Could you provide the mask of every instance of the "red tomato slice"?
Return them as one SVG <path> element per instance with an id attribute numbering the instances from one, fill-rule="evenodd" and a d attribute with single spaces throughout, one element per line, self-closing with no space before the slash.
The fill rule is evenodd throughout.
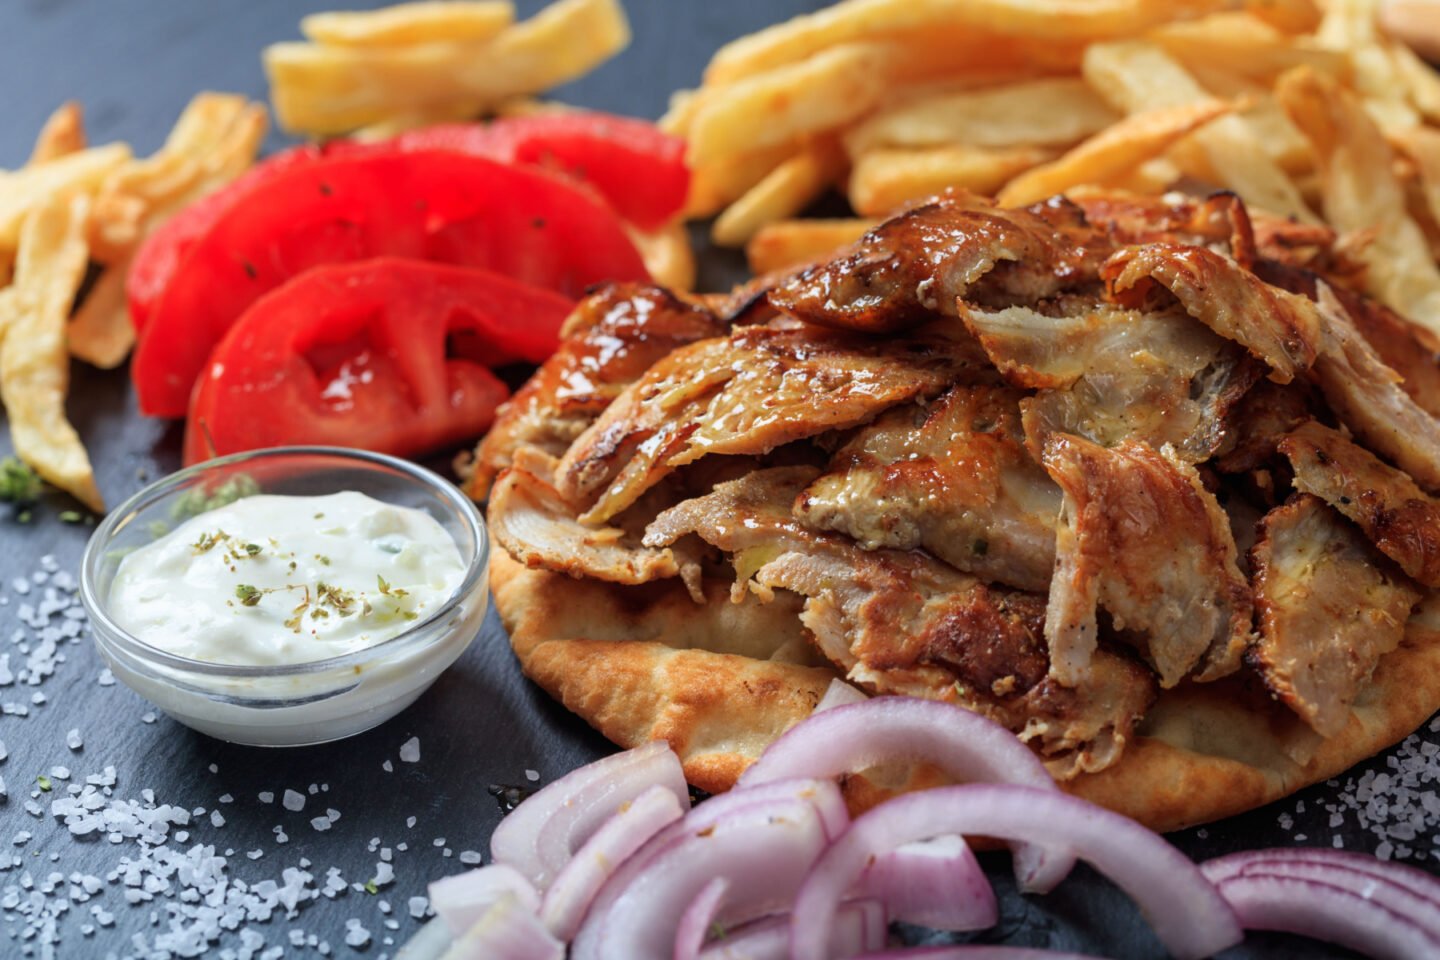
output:
<path id="1" fill-rule="evenodd" d="M 386 258 L 314 268 L 256 300 L 220 342 L 195 388 L 185 440 L 185 463 L 241 451 L 284 444 L 323 444 L 362 448 L 404 456 L 421 454 L 477 436 L 488 428 L 508 391 L 485 365 L 545 359 L 557 346 L 559 329 L 574 304 L 563 295 L 530 287 L 488 270 Z"/>
<path id="2" fill-rule="evenodd" d="M 131 368 L 142 413 L 175 418 L 184 414 L 193 384 L 217 342 L 253 301 L 292 277 L 319 265 L 390 256 L 491 269 L 523 282 L 574 296 L 600 280 L 636 280 L 649 276 L 617 217 L 603 202 L 559 178 L 452 152 L 410 153 L 383 151 L 338 156 L 292 167 L 254 187 L 240 203 L 232 204 L 193 246 L 162 297 L 137 348 Z"/>
<path id="3" fill-rule="evenodd" d="M 451 124 L 434 126 L 400 134 L 393 142 L 402 149 L 447 149 L 489 157 L 505 162 L 541 166 L 592 185 L 627 220 L 649 231 L 665 225 L 682 211 L 691 179 L 684 161 L 685 141 L 665 134 L 649 122 L 599 113 L 567 112 L 501 119 L 488 124 Z"/>

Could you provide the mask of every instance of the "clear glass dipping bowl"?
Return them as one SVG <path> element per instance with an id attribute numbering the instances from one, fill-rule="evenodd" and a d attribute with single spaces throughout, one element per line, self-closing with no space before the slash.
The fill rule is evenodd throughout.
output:
<path id="1" fill-rule="evenodd" d="M 81 565 L 81 597 L 90 617 L 96 647 L 116 677 L 176 720 L 199 731 L 227 741 L 258 746 L 294 746 L 321 743 L 354 735 L 380 724 L 408 706 L 467 648 L 479 631 L 488 603 L 489 539 L 478 509 L 457 487 L 427 469 L 387 455 L 330 447 L 281 447 L 215 459 L 177 472 L 145 488 L 109 514 L 89 540 Z M 437 520 L 454 539 L 468 568 L 461 585 L 443 605 L 398 636 L 366 649 L 327 659 L 285 666 L 254 666 L 213 663 L 177 656 L 145 643 L 115 624 L 106 613 L 110 586 L 123 556 L 205 509 L 207 500 L 225 489 L 284 495 L 321 495 L 353 489 L 390 504 L 422 510 Z"/>

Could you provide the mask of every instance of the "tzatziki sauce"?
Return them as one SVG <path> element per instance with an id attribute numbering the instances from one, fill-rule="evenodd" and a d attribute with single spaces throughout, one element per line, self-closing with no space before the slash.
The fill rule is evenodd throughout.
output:
<path id="1" fill-rule="evenodd" d="M 253 495 L 190 519 L 169 534 L 123 557 L 110 588 L 107 609 L 113 621 L 135 638 L 158 649 L 193 660 L 240 665 L 286 665 L 316 661 L 372 647 L 405 632 L 444 604 L 462 583 L 467 570 L 455 541 L 435 519 L 419 510 L 391 505 L 349 490 L 324 496 Z"/>

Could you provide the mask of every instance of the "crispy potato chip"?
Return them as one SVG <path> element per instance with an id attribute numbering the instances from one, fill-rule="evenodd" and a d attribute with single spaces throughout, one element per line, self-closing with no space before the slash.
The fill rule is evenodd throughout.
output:
<path id="1" fill-rule="evenodd" d="M 6 409 L 15 453 L 45 480 L 66 491 L 99 513 L 105 509 L 87 453 L 64 413 L 69 376 L 69 357 L 65 344 L 66 321 L 87 265 L 86 235 L 90 202 L 86 194 L 56 194 L 41 198 L 24 218 L 14 286 L 9 288 L 8 323 L 0 338 L 0 400 Z"/>
<path id="2" fill-rule="evenodd" d="M 703 73 L 706 85 L 729 83 L 786 65 L 803 62 L 821 52 L 843 44 L 869 40 L 887 33 L 906 30 L 917 32 L 959 29 L 1049 41 L 1129 36 L 1168 20 L 1225 8 L 1223 0 L 1092 0 L 1082 3 L 1060 0 L 973 0 L 960 4 L 950 0 L 854 0 L 804 15 L 731 42 L 717 52 Z"/>
<path id="3" fill-rule="evenodd" d="M 689 291 L 694 288 L 696 277 L 696 263 L 688 229 L 684 223 L 677 221 L 654 231 L 645 231 L 632 227 L 626 228 L 647 269 L 655 282 L 672 290 Z"/>
<path id="4" fill-rule="evenodd" d="M 770 224 L 760 229 L 746 246 L 747 259 L 752 274 L 761 275 L 811 262 L 857 240 L 867 231 L 878 225 L 879 221 L 870 219 L 832 219 L 828 220 L 791 220 Z"/>
<path id="5" fill-rule="evenodd" d="M 45 163 L 82 150 L 87 146 L 87 139 L 83 124 L 83 110 L 77 101 L 69 101 L 56 110 L 46 121 L 32 150 L 28 165 Z"/>
<path id="6" fill-rule="evenodd" d="M 991 148 L 957 145 L 910 150 L 884 149 L 865 153 L 857 159 L 850 177 L 848 189 L 851 205 L 858 213 L 868 216 L 889 214 L 911 201 L 931 196 L 950 186 L 989 195 L 1020 174 L 1054 158 L 1055 151 L 1041 147 L 1026 146 Z"/>
<path id="7" fill-rule="evenodd" d="M 266 48 L 263 59 L 279 124 L 288 131 L 318 135 L 343 133 L 399 115 L 455 102 L 489 107 L 516 96 L 544 90 L 584 74 L 625 47 L 631 38 L 628 23 L 617 0 L 558 0 L 533 17 L 509 28 L 491 40 L 470 42 L 440 42 L 394 47 L 335 47 L 304 43 L 279 43 Z"/>
<path id="8" fill-rule="evenodd" d="M 1349 72 L 1349 63 L 1345 54 L 1319 45 L 1308 38 L 1288 36 L 1251 13 L 1235 11 L 1215 14 L 1198 20 L 1168 23 L 1149 32 L 1146 36 L 1186 67 L 1192 69 L 1200 67 L 1264 80 L 1268 83 L 1290 68 L 1303 64 L 1342 78 Z"/>
<path id="9" fill-rule="evenodd" d="M 956 144 L 972 147 L 1068 146 L 1098 132 L 1118 119 L 1116 112 L 1079 78 L 1053 78 L 931 96 L 890 107 L 865 120 L 846 136 L 846 146 L 853 156 L 880 146 L 926 147 Z"/>
<path id="10" fill-rule="evenodd" d="M 300 32 L 315 43 L 337 46 L 396 46 L 440 41 L 447 42 L 482 41 L 493 38 L 514 22 L 514 6 L 507 0 L 414 0 L 399 5 L 366 11 L 324 12 L 307 15 L 300 20 Z"/>
<path id="11" fill-rule="evenodd" d="M 1130 113 L 1193 104 L 1210 96 L 1176 60 L 1154 43 L 1128 41 L 1093 45 L 1086 50 L 1083 69 L 1086 80 L 1111 104 Z M 1213 171 L 1215 182 L 1238 193 L 1250 205 L 1313 223 L 1316 218 L 1284 171 L 1270 158 L 1255 132 L 1242 117 L 1223 117 L 1195 134 L 1193 140 L 1205 153 L 1206 166 Z"/>
<path id="12" fill-rule="evenodd" d="M 687 158 L 693 166 L 702 166 L 724 156 L 748 152 L 789 142 L 802 136 L 835 128 L 865 114 L 878 103 L 885 89 L 885 76 L 892 51 L 882 45 L 859 43 L 829 48 L 806 61 L 747 78 L 734 84 L 702 92 L 703 103 L 697 106 L 690 125 Z"/>
<path id="13" fill-rule="evenodd" d="M 1080 144 L 1056 160 L 1022 174 L 1004 186 L 998 196 L 1001 206 L 1020 206 L 1041 200 L 1077 185 L 1102 182 L 1118 176 L 1163 153 L 1177 141 L 1208 123 L 1233 111 L 1236 104 L 1213 99 L 1134 114 Z"/>
<path id="14" fill-rule="evenodd" d="M 799 154 L 779 164 L 762 180 L 722 212 L 712 225 L 712 241 L 719 246 L 742 247 L 762 226 L 797 215 L 842 177 L 846 166 L 844 153 L 835 142 L 827 140 L 815 143 Z"/>
<path id="15" fill-rule="evenodd" d="M 1327 219 L 1338 231 L 1355 235 L 1369 234 L 1369 242 L 1357 253 L 1367 267 L 1366 286 L 1369 292 L 1398 312 L 1436 332 L 1440 332 L 1440 270 L 1432 259 L 1421 229 L 1408 214 L 1404 190 L 1393 172 L 1394 152 L 1357 97 L 1328 78 L 1306 68 L 1298 68 L 1282 77 L 1275 90 L 1280 103 L 1313 144 L 1323 184 L 1324 206 Z"/>
<path id="16" fill-rule="evenodd" d="M 19 240 L 22 224 L 28 212 L 48 202 L 51 197 L 65 193 L 94 191 L 109 173 L 131 158 L 131 151 L 127 144 L 116 143 L 84 149 L 50 161 L 13 172 L 0 173 L 0 248 L 14 250 Z"/>
<path id="17" fill-rule="evenodd" d="M 685 213 L 686 217 L 693 219 L 711 216 L 737 199 L 761 181 L 774 169 L 803 150 L 803 144 L 791 142 L 767 147 L 760 150 L 726 156 L 708 164 L 692 167 L 690 184 Z"/>

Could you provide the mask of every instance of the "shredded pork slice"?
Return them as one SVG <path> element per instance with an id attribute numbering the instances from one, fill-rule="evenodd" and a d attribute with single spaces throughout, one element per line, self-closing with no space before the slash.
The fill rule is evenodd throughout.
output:
<path id="1" fill-rule="evenodd" d="M 592 504 L 580 520 L 588 524 L 602 523 L 623 510 L 663 476 L 708 454 L 761 455 L 790 442 L 865 423 L 892 406 L 941 393 L 945 387 L 967 376 L 982 380 L 991 376 L 983 356 L 971 341 L 937 333 L 880 339 L 793 323 L 736 328 L 729 337 L 703 341 L 670 353 L 623 393 L 567 451 L 557 473 L 557 488 L 567 500 Z"/>
<path id="2" fill-rule="evenodd" d="M 862 429 L 834 455 L 826 472 L 807 487 L 797 503 L 796 516 L 813 528 L 847 533 L 865 549 L 922 547 L 958 569 L 1020 589 L 1043 592 L 1048 585 L 1055 558 L 1055 523 L 1061 492 L 1024 448 L 1019 415 L 1019 392 L 1002 386 L 955 387 L 929 407 L 911 405 L 889 411 L 874 423 Z"/>
<path id="3" fill-rule="evenodd" d="M 1227 431 L 1237 439 L 1234 445 L 1214 459 L 1213 466 L 1222 473 L 1241 474 L 1260 469 L 1276 457 L 1278 443 L 1295 428 L 1313 419 L 1320 407 L 1319 399 L 1310 385 L 1299 380 L 1283 385 L 1260 379 L 1229 413 Z"/>
<path id="4" fill-rule="evenodd" d="M 1006 725 L 1041 752 L 1059 778 L 1106 767 L 1116 761 L 1155 693 L 1153 678 L 1143 666 L 1106 651 L 1097 651 L 1087 682 L 1074 689 L 1056 684 L 1050 676 L 1043 638 L 1043 600 L 1037 595 L 991 587 L 917 551 L 864 551 L 848 539 L 809 530 L 796 521 L 791 506 L 817 473 L 811 467 L 766 469 L 718 486 L 711 494 L 680 503 L 659 515 L 646 532 L 645 544 L 659 548 L 691 533 L 733 556 L 739 590 L 751 589 L 763 596 L 781 588 L 807 597 L 802 618 L 823 654 L 869 691 L 950 700 Z"/>
<path id="5" fill-rule="evenodd" d="M 1052 316 L 1024 306 L 991 311 L 961 307 L 962 319 L 1006 380 L 1017 386 L 1041 389 L 1023 404 L 1031 453 L 1038 458 L 1048 435 L 1069 432 L 1108 447 L 1130 437 L 1157 447 L 1169 444 L 1188 462 L 1203 462 L 1234 441 L 1226 429 L 1228 411 L 1264 371 L 1240 349 L 1178 310 L 1148 313 L 1101 304 L 1086 304 L 1067 314 Z"/>
<path id="6" fill-rule="evenodd" d="M 1097 604 L 1108 610 L 1115 629 L 1126 632 L 1160 676 L 1161 687 L 1170 688 L 1192 672 L 1196 680 L 1213 680 L 1235 671 L 1250 640 L 1252 605 L 1248 585 L 1238 567 L 1236 546 L 1226 515 L 1190 466 L 1142 443 L 1126 440 L 1111 450 L 1074 436 L 1056 435 L 1047 442 L 1042 462 L 1064 492 L 1057 542 L 1058 559 L 1047 608 L 1046 631 L 1053 675 L 1063 684 L 1084 683 L 1097 643 Z"/>
<path id="7" fill-rule="evenodd" d="M 1261 638 L 1249 655 L 1270 689 L 1320 735 L 1332 738 L 1346 726 L 1354 699 L 1381 657 L 1400 644 L 1411 609 L 1422 595 L 1406 577 L 1375 552 L 1354 527 L 1317 497 L 1301 494 L 1266 515 L 1260 526 L 1260 538 L 1251 554 Z"/>
<path id="8" fill-rule="evenodd" d="M 1284 384 L 1313 367 L 1321 349 L 1324 325 L 1313 303 L 1300 296 L 1265 283 L 1231 258 L 1201 246 L 1160 242 L 1120 250 L 1106 263 L 1101 273 L 1106 277 L 1111 297 L 1123 306 L 1138 307 L 1151 300 L 1156 285 L 1168 291 L 1190 315 L 1229 340 L 1239 343 L 1271 368 L 1271 378 Z"/>
<path id="9" fill-rule="evenodd" d="M 1440 587 L 1440 501 L 1424 493 L 1409 476 L 1384 462 L 1337 431 L 1312 421 L 1291 432 L 1278 446 L 1293 466 L 1296 489 L 1319 497 L 1355 523 L 1381 552 L 1392 559 L 1410 576 L 1426 586 Z"/>
<path id="10" fill-rule="evenodd" d="M 473 471 L 465 486 L 473 499 L 484 499 L 498 473 L 510 465 L 517 450 L 529 445 L 558 457 L 625 387 L 636 380 L 654 363 L 681 345 L 725 334 L 729 325 L 708 311 L 688 303 L 658 287 L 616 283 L 582 300 L 567 320 L 560 347 L 499 411 L 495 423 L 476 451 Z"/>
<path id="11" fill-rule="evenodd" d="M 955 316 L 957 298 L 981 296 L 1030 302 L 1093 282 L 1109 245 L 1095 249 L 1096 236 L 1077 207 L 1061 199 L 1027 209 L 999 209 L 990 200 L 963 193 L 949 193 L 894 217 L 867 233 L 845 256 L 805 269 L 770 293 L 771 303 L 808 322 L 876 333 L 910 328 L 937 315 Z"/>

